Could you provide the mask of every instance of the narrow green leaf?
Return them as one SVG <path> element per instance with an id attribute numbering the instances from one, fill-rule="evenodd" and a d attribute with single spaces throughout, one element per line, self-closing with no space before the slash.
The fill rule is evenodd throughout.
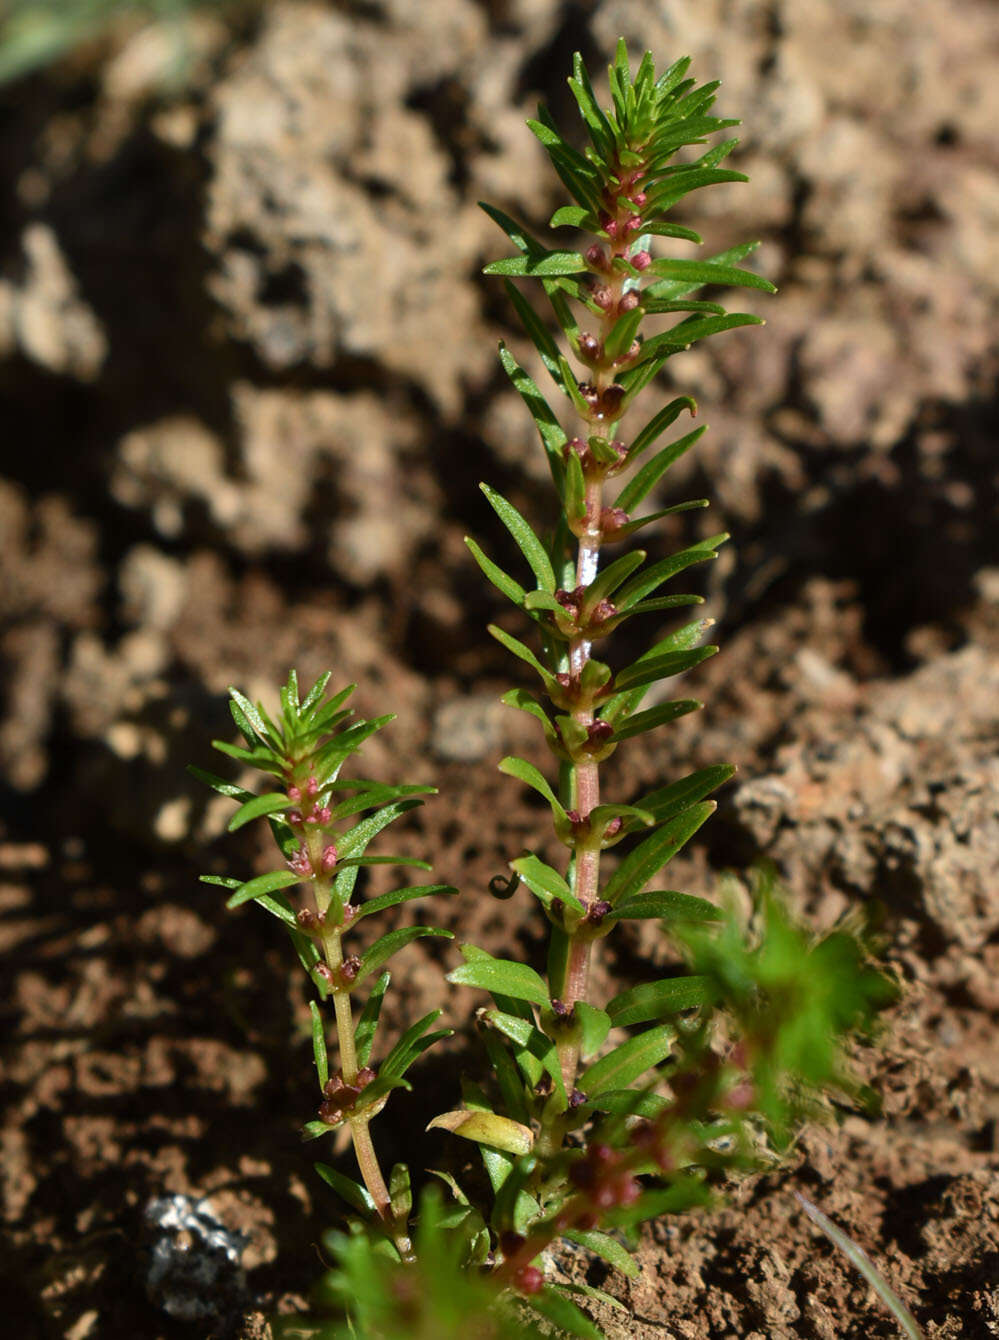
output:
<path id="1" fill-rule="evenodd" d="M 526 592 L 524 588 L 488 558 L 474 540 L 466 536 L 463 540 L 484 574 L 496 588 L 516 605 L 522 609 Z"/>
<path id="2" fill-rule="evenodd" d="M 661 353 L 681 348 L 686 349 L 695 342 L 717 333 L 744 326 L 765 324 L 762 318 L 746 313 L 732 313 L 718 316 L 692 317 L 678 323 L 668 331 L 653 337 L 644 343 L 632 367 L 648 358 L 657 358 Z"/>
<path id="3" fill-rule="evenodd" d="M 195 765 L 188 765 L 186 771 L 198 780 L 220 794 L 225 796 L 243 801 L 253 799 L 253 793 Z"/>
<path id="4" fill-rule="evenodd" d="M 701 802 L 682 812 L 645 839 L 624 858 L 601 892 L 602 898 L 614 904 L 642 891 L 650 878 L 665 866 L 698 829 L 715 809 L 715 802 Z"/>
<path id="5" fill-rule="evenodd" d="M 279 741 L 272 739 L 260 712 L 240 691 L 231 686 L 228 690 L 230 697 L 230 710 L 238 727 L 247 736 L 252 744 L 254 736 L 262 742 L 278 745 Z M 248 724 L 251 728 L 248 733 L 245 728 Z"/>
<path id="6" fill-rule="evenodd" d="M 361 821 L 337 839 L 338 854 L 341 858 L 354 857 L 362 853 L 373 838 L 401 816 L 422 804 L 420 798 L 406 798 L 380 807 L 376 813 Z"/>
<path id="7" fill-rule="evenodd" d="M 626 609 L 647 597 L 666 581 L 695 564 L 715 559 L 718 547 L 728 539 L 728 534 L 723 532 L 699 542 L 652 565 L 633 578 L 618 591 L 616 603 L 619 609 Z M 702 620 L 688 626 L 692 629 L 698 622 L 704 625 Z"/>
<path id="8" fill-rule="evenodd" d="M 621 740 L 633 737 L 661 726 L 702 707 L 702 703 L 697 700 L 688 699 L 665 702 L 645 711 L 632 714 L 614 727 L 614 740 Z"/>
<path id="9" fill-rule="evenodd" d="M 380 938 L 362 955 L 359 969 L 355 982 L 359 983 L 376 970 L 393 954 L 416 939 L 429 936 L 453 939 L 453 932 L 439 928 L 412 926 L 395 930 Z"/>
<path id="10" fill-rule="evenodd" d="M 226 907 L 231 910 L 262 895 L 302 882 L 301 876 L 286 870 L 265 873 L 240 885 L 227 901 Z"/>
<path id="11" fill-rule="evenodd" d="M 580 1052 L 581 1059 L 587 1059 L 600 1050 L 606 1040 L 612 1022 L 608 1013 L 592 1006 L 583 1001 L 577 1001 L 574 1007 L 575 1016 L 580 1028 L 581 1041 Z"/>
<path id="12" fill-rule="evenodd" d="M 712 260 L 693 260 L 673 258 L 660 258 L 652 262 L 648 271 L 660 279 L 697 287 L 708 284 L 722 286 L 738 286 L 758 289 L 770 293 L 778 291 L 771 282 L 753 272 Z M 664 292 L 657 283 L 648 288 L 652 297 L 664 296 Z"/>
<path id="13" fill-rule="evenodd" d="M 325 671 L 312 687 L 301 704 L 301 715 L 304 717 L 308 716 L 321 700 L 327 685 L 332 675 L 332 671 Z M 351 685 L 341 692 L 344 699 L 355 689 L 357 685 Z"/>
<path id="14" fill-rule="evenodd" d="M 630 1278 L 637 1278 L 641 1272 L 637 1262 L 622 1244 L 609 1235 L 596 1230 L 569 1230 L 563 1234 L 567 1239 L 582 1246 L 608 1263 L 614 1268 Z"/>
<path id="15" fill-rule="evenodd" d="M 545 777 L 534 765 L 523 759 L 513 756 L 506 756 L 498 765 L 499 770 L 505 774 L 516 778 L 539 793 L 549 804 L 557 818 L 565 820 L 566 812 Z"/>
<path id="16" fill-rule="evenodd" d="M 521 551 L 533 572 L 541 590 L 554 593 L 556 586 L 551 562 L 543 544 L 517 509 L 488 485 L 481 483 L 480 488 Z"/>
<path id="17" fill-rule="evenodd" d="M 272 792 L 269 796 L 255 796 L 240 806 L 229 821 L 228 827 L 231 834 L 237 829 L 264 815 L 277 815 L 292 807 L 292 801 L 276 792 Z"/>
<path id="18" fill-rule="evenodd" d="M 532 277 L 570 275 L 583 272 L 588 268 L 582 256 L 575 252 L 561 251 L 552 251 L 501 259 L 493 262 L 484 267 L 483 274 L 516 277 Z"/>
<path id="19" fill-rule="evenodd" d="M 632 1038 L 584 1070 L 579 1081 L 579 1087 L 589 1098 L 598 1095 L 605 1090 L 626 1087 L 670 1055 L 675 1029 L 664 1025 L 649 1030 Z"/>
<path id="20" fill-rule="evenodd" d="M 407 1030 L 391 1050 L 379 1067 L 379 1074 L 390 1077 L 402 1076 L 412 1063 L 424 1052 L 437 1042 L 453 1035 L 454 1030 L 445 1028 L 431 1033 L 427 1031 L 443 1011 L 438 1009 L 425 1016 Z"/>
<path id="21" fill-rule="evenodd" d="M 537 1159 L 529 1154 L 517 1157 L 504 1153 L 500 1156 L 509 1161 L 509 1172 L 496 1194 L 491 1219 L 494 1228 L 501 1231 L 508 1228 L 525 1237 L 530 1225 L 540 1217 L 540 1205 L 525 1189 L 537 1167 Z"/>
<path id="22" fill-rule="evenodd" d="M 649 193 L 646 209 L 650 213 L 654 212 L 661 213 L 668 210 L 690 192 L 711 185 L 732 182 L 745 182 L 749 180 L 745 174 L 731 170 L 708 167 L 691 167 L 670 176 L 664 184 Z"/>
<path id="23" fill-rule="evenodd" d="M 440 884 L 411 886 L 397 889 L 370 899 L 360 904 L 355 915 L 354 924 L 364 917 L 379 913 L 388 908 L 415 899 L 436 895 L 455 896 L 459 891 L 453 886 Z"/>
<path id="24" fill-rule="evenodd" d="M 609 1211 L 605 1217 L 605 1223 L 624 1229 L 628 1229 L 646 1221 L 708 1204 L 711 1199 L 711 1189 L 696 1174 L 682 1177 L 667 1188 L 650 1190 L 633 1206 L 616 1208 Z"/>
<path id="25" fill-rule="evenodd" d="M 669 890 L 652 890 L 637 894 L 619 903 L 608 916 L 607 920 L 616 921 L 622 919 L 654 919 L 675 922 L 708 922 L 720 920 L 723 915 L 719 908 L 707 900 Z"/>
<path id="26" fill-rule="evenodd" d="M 502 342 L 499 347 L 499 355 L 502 366 L 530 412 L 542 441 L 557 490 L 561 494 L 565 467 L 562 452 L 568 439 L 557 418 L 534 381 L 516 361 Z"/>
<path id="27" fill-rule="evenodd" d="M 669 467 L 697 442 L 707 429 L 707 425 L 702 425 L 657 452 L 637 473 L 621 491 L 613 505 L 630 513 L 649 493 Z"/>
<path id="28" fill-rule="evenodd" d="M 808 1216 L 847 1258 L 883 1302 L 909 1340 L 924 1340 L 923 1334 L 910 1310 L 895 1293 L 864 1251 L 813 1204 L 799 1193 L 795 1192 L 795 1197 Z"/>
<path id="29" fill-rule="evenodd" d="M 697 404 L 693 397 L 682 396 L 674 399 L 655 415 L 635 439 L 628 453 L 628 461 L 633 463 L 678 417 L 685 408 L 693 417 L 697 412 Z"/>
<path id="30" fill-rule="evenodd" d="M 491 1112 L 456 1110 L 440 1114 L 431 1120 L 426 1129 L 443 1129 L 469 1140 L 496 1148 L 518 1156 L 530 1153 L 534 1142 L 533 1133 L 528 1127 L 509 1118 Z"/>
<path id="31" fill-rule="evenodd" d="M 538 673 L 549 692 L 557 686 L 555 679 L 541 663 L 531 650 L 496 625 L 489 625 L 488 630 L 490 634 L 513 654 L 530 666 Z"/>
<path id="32" fill-rule="evenodd" d="M 642 306 L 638 306 L 618 319 L 612 328 L 610 333 L 604 342 L 604 353 L 607 358 L 615 359 L 627 352 L 636 336 L 645 314 Z"/>
<path id="33" fill-rule="evenodd" d="M 586 1340 L 605 1340 L 604 1334 L 572 1301 L 549 1286 L 545 1286 L 542 1292 L 522 1299 L 525 1305 L 552 1323 L 570 1336 L 582 1337 Z"/>
<path id="34" fill-rule="evenodd" d="M 514 998 L 549 1008 L 550 1002 L 546 985 L 540 975 L 526 964 L 501 959 L 489 958 L 468 962 L 449 973 L 446 978 L 451 984 L 465 985 L 491 992 L 495 991 Z"/>
<path id="35" fill-rule="evenodd" d="M 641 984 L 619 994 L 607 1005 L 607 1013 L 613 1025 L 618 1027 L 672 1017 L 689 1009 L 709 1003 L 712 998 L 712 980 L 706 976 L 688 976 Z"/>
<path id="36" fill-rule="evenodd" d="M 324 1088 L 329 1078 L 328 1057 L 323 1020 L 318 1005 L 314 1000 L 310 1000 L 309 1005 L 312 1022 L 312 1036 L 314 1056 L 320 1091 Z"/>
<path id="37" fill-rule="evenodd" d="M 604 163 L 612 165 L 615 155 L 616 141 L 606 116 L 596 100 L 588 72 L 580 54 L 574 54 L 573 75 L 567 82 L 576 100 L 594 146 Z"/>
<path id="38" fill-rule="evenodd" d="M 383 1000 L 390 981 L 390 973 L 386 971 L 381 975 L 371 991 L 358 1019 L 355 1029 L 355 1044 L 359 1066 L 365 1066 L 369 1062 Z"/>
<path id="39" fill-rule="evenodd" d="M 527 1051 L 539 1062 L 552 1079 L 556 1093 L 560 1098 L 564 1107 L 567 1102 L 559 1057 L 554 1042 L 529 1021 L 497 1009 L 487 1011 L 486 1018 L 502 1033 Z"/>
<path id="40" fill-rule="evenodd" d="M 525 1125 L 530 1124 L 530 1115 L 526 1101 L 523 1082 L 504 1039 L 491 1030 L 483 1030 L 482 1036 L 490 1066 L 499 1087 L 505 1109 L 517 1121 Z"/>
<path id="41" fill-rule="evenodd" d="M 584 228 L 588 231 L 595 231 L 596 220 L 587 208 L 576 205 L 563 206 L 556 210 L 549 222 L 549 227 L 554 228 L 568 226 L 576 228 Z"/>
<path id="42" fill-rule="evenodd" d="M 275 895 L 263 894 L 256 897 L 253 902 L 262 907 L 284 923 L 290 929 L 298 929 L 298 921 L 286 898 L 282 894 Z"/>
<path id="43" fill-rule="evenodd" d="M 617 686 L 622 690 L 637 688 L 663 680 L 689 670 L 717 653 L 719 648 L 713 645 L 687 650 L 680 650 L 649 658 L 642 658 L 621 672 L 616 679 Z"/>
<path id="44" fill-rule="evenodd" d="M 642 550 L 635 550 L 621 556 L 599 572 L 597 576 L 586 589 L 581 608 L 583 617 L 588 617 L 600 602 L 610 597 L 645 561 L 646 552 Z"/>
<path id="45" fill-rule="evenodd" d="M 675 782 L 646 794 L 636 804 L 654 814 L 659 823 L 675 816 L 688 806 L 703 799 L 732 777 L 737 769 L 731 764 L 717 764 L 696 771 Z"/>
<path id="46" fill-rule="evenodd" d="M 375 1202 L 365 1187 L 340 1173 L 335 1169 L 322 1163 L 315 1163 L 314 1167 L 319 1176 L 336 1191 L 338 1195 L 356 1210 L 374 1218 L 377 1212 Z"/>
<path id="47" fill-rule="evenodd" d="M 531 340 L 550 374 L 558 387 L 564 390 L 564 379 L 559 365 L 560 351 L 551 333 L 533 307 L 515 285 L 505 279 L 504 285 L 507 295 L 515 309 L 527 334 Z"/>
<path id="48" fill-rule="evenodd" d="M 558 899 L 562 901 L 566 908 L 572 909 L 581 918 L 586 910 L 572 892 L 568 883 L 556 870 L 542 861 L 534 853 L 519 858 L 510 863 L 511 867 L 546 909 L 550 909 L 553 900 Z"/>
<path id="49" fill-rule="evenodd" d="M 546 250 L 540 242 L 534 238 L 512 218 L 503 211 L 486 202 L 479 201 L 478 205 L 506 234 L 520 252 L 527 254 L 544 254 Z"/>
<path id="50" fill-rule="evenodd" d="M 418 784 L 397 786 L 377 784 L 367 784 L 358 789 L 357 793 L 335 806 L 331 812 L 331 823 L 392 801 L 416 795 L 436 795 L 436 788 Z"/>

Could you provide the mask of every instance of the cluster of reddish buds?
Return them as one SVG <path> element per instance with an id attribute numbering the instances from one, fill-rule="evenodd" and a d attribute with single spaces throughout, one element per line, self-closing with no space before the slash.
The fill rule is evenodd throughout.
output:
<path id="1" fill-rule="evenodd" d="M 354 1108 L 362 1092 L 376 1077 L 376 1073 L 371 1067 L 365 1066 L 358 1071 L 355 1080 L 349 1084 L 345 1082 L 341 1071 L 330 1077 L 323 1088 L 324 1100 L 318 1110 L 318 1118 L 329 1126 L 339 1125 Z"/>
<path id="2" fill-rule="evenodd" d="M 614 382 L 601 391 L 592 383 L 583 381 L 578 388 L 581 396 L 589 409 L 591 420 L 605 420 L 613 423 L 620 417 L 622 404 L 626 393 L 624 386 Z"/>
<path id="3" fill-rule="evenodd" d="M 566 460 L 571 452 L 579 458 L 584 474 L 613 474 L 625 465 L 628 453 L 628 447 L 623 441 L 616 439 L 609 444 L 616 457 L 616 463 L 606 464 L 597 460 L 588 442 L 576 435 L 568 441 L 563 448 L 563 455 Z"/>
<path id="4" fill-rule="evenodd" d="M 320 962 L 315 965 L 313 970 L 323 979 L 332 991 L 345 991 L 350 989 L 360 970 L 361 959 L 355 955 L 348 955 L 337 968 L 332 968 L 325 963 Z"/>
<path id="5" fill-rule="evenodd" d="M 582 1158 L 572 1164 L 569 1170 L 569 1180 L 584 1196 L 592 1211 L 572 1215 L 577 1227 L 592 1228 L 599 1222 L 600 1214 L 614 1208 L 634 1205 L 642 1194 L 642 1188 L 631 1169 L 628 1153 L 617 1151 L 605 1143 L 597 1143 L 589 1146 Z"/>
<path id="6" fill-rule="evenodd" d="M 324 847 L 319 863 L 319 871 L 314 867 L 312 859 L 306 844 L 302 842 L 287 861 L 289 869 L 305 878 L 309 878 L 319 873 L 327 875 L 333 873 L 337 863 L 338 855 L 336 845 L 330 842 Z M 328 820 L 329 810 L 325 811 Z"/>
<path id="7" fill-rule="evenodd" d="M 305 810 L 297 808 L 290 810 L 287 815 L 288 822 L 293 826 L 300 826 L 304 824 L 325 825 L 331 821 L 331 812 L 328 805 L 318 806 L 314 800 L 320 790 L 316 777 L 310 776 L 303 789 L 293 784 L 287 788 L 288 799 L 297 805 L 304 800 L 311 801 L 311 808 Z"/>
<path id="8" fill-rule="evenodd" d="M 570 592 L 563 589 L 556 590 L 553 597 L 565 611 L 572 626 L 580 632 L 592 632 L 619 612 L 609 599 L 601 599 L 589 613 L 584 623 L 580 621 L 583 619 L 583 609 L 587 587 L 580 585 Z"/>

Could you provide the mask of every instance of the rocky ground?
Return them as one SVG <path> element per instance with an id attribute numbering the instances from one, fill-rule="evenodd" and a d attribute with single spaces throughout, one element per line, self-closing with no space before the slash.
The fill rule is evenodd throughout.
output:
<path id="1" fill-rule="evenodd" d="M 625 0 L 374 0 L 367 4 L 275 3 L 194 20 L 182 84 L 163 89 L 173 50 L 159 29 L 125 29 L 3 92 L 0 149 L 0 367 L 5 426 L 0 483 L 3 817 L 2 822 L 4 1310 L 22 1337 L 253 1335 L 266 1308 L 293 1306 L 315 1274 L 317 1233 L 335 1212 L 296 1136 L 315 1103 L 296 971 L 262 915 L 227 915 L 196 873 L 263 863 L 266 849 L 220 837 L 225 807 L 207 801 L 183 771 L 226 726 L 225 685 L 268 696 L 289 665 L 359 682 L 358 709 L 399 718 L 366 752 L 369 775 L 431 781 L 441 789 L 405 835 L 463 895 L 443 916 L 490 949 L 537 953 L 538 928 L 525 904 L 490 899 L 487 880 L 543 832 L 543 816 L 494 762 L 538 743 L 496 700 L 512 671 L 483 628 L 495 608 L 461 545 L 467 530 L 499 540 L 476 483 L 487 477 L 542 522 L 544 458 L 494 359 L 499 334 L 523 348 L 501 294 L 478 274 L 502 243 L 474 202 L 484 197 L 539 225 L 560 197 L 523 122 L 539 96 L 567 117 L 566 69 L 575 48 L 599 67 L 619 33 L 664 61 L 689 52 L 701 79 L 722 78 L 721 110 L 745 120 L 738 164 L 752 180 L 699 194 L 689 207 L 712 250 L 758 235 L 758 267 L 781 286 L 763 330 L 733 331 L 677 362 L 678 386 L 697 395 L 712 432 L 670 476 L 670 498 L 705 492 L 733 537 L 706 590 L 725 653 L 689 678 L 708 710 L 633 748 L 611 771 L 618 795 L 699 764 L 731 758 L 740 778 L 677 872 L 677 887 L 710 894 L 721 870 L 774 859 L 801 909 L 825 925 L 852 904 L 880 901 L 905 994 L 872 1070 L 885 1113 L 808 1133 L 787 1171 L 740 1189 L 726 1210 L 654 1228 L 642 1246 L 640 1278 L 619 1290 L 631 1317 L 610 1334 L 690 1340 L 893 1337 L 894 1324 L 795 1205 L 799 1187 L 876 1259 L 933 1340 L 999 1337 L 999 878 L 995 332 L 999 223 L 995 9 L 988 2 Z M 221 1226 L 244 1237 L 243 1266 L 218 1289 L 223 1315 L 171 1318 L 146 1212 L 168 1196 L 206 1197 Z M 383 1122 L 391 1161 L 472 1051 L 461 1035 Z M 413 947 L 397 964 L 407 1012 L 438 1004 L 445 954 Z M 606 975 L 648 974 L 667 952 L 653 938 L 621 936 Z M 412 1162 L 426 1165 L 440 1146 L 429 1135 Z"/>

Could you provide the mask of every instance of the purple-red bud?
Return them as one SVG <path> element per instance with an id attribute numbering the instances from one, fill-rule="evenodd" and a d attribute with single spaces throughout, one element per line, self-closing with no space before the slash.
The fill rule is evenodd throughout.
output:
<path id="1" fill-rule="evenodd" d="M 298 802 L 301 798 L 301 791 L 297 786 L 293 785 L 288 787 L 287 792 L 288 799 L 294 802 Z"/>
<path id="2" fill-rule="evenodd" d="M 633 289 L 623 294 L 617 305 L 617 310 L 618 314 L 624 314 L 633 310 L 638 306 L 640 301 L 638 293 Z"/>
<path id="3" fill-rule="evenodd" d="M 640 214 L 632 214 L 626 221 L 624 226 L 627 232 L 639 232 L 643 225 L 643 220 Z"/>
<path id="4" fill-rule="evenodd" d="M 530 1296 L 540 1293 L 544 1285 L 544 1277 L 542 1271 L 533 1265 L 520 1266 L 514 1276 L 514 1287 L 523 1294 Z"/>
<path id="5" fill-rule="evenodd" d="M 335 844 L 328 844 L 322 853 L 321 866 L 323 873 L 328 874 L 332 872 L 335 868 L 337 863 L 337 849 Z"/>
<path id="6" fill-rule="evenodd" d="M 643 207 L 647 202 L 647 194 L 643 191 L 639 190 L 630 196 L 631 203 L 638 208 Z"/>
<path id="7" fill-rule="evenodd" d="M 629 259 L 636 270 L 642 271 L 646 270 L 650 266 L 652 259 L 651 254 L 646 250 L 641 250 Z"/>
<path id="8" fill-rule="evenodd" d="M 588 248 L 584 254 L 584 258 L 589 266 L 599 271 L 604 271 L 608 268 L 607 255 L 605 250 L 601 245 L 594 243 Z"/>
<path id="9" fill-rule="evenodd" d="M 592 298 L 596 305 L 604 311 L 609 310 L 613 302 L 613 292 L 609 286 L 602 284 L 596 284 L 592 290 Z"/>
<path id="10" fill-rule="evenodd" d="M 287 865 L 293 872 L 302 876 L 312 875 L 313 871 L 310 857 L 307 848 L 302 843 L 287 861 Z"/>
<path id="11" fill-rule="evenodd" d="M 598 358 L 602 348 L 601 343 L 591 332 L 582 332 L 579 337 L 579 349 L 581 356 L 589 360 L 594 360 Z"/>

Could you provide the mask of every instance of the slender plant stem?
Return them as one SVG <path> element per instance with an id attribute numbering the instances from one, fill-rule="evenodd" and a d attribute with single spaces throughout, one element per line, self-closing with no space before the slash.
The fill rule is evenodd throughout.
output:
<path id="1" fill-rule="evenodd" d="M 572 803 L 580 822 L 581 834 L 573 844 L 574 894 L 588 910 L 597 900 L 599 889 L 600 846 L 587 834 L 585 822 L 600 802 L 599 763 L 593 760 L 575 762 L 572 772 Z M 579 538 L 576 568 L 576 586 L 585 587 L 594 581 L 598 573 L 602 535 L 603 478 L 599 474 L 587 479 L 585 497 L 585 528 Z M 590 967 L 594 941 L 588 934 L 577 932 L 570 937 L 564 988 L 563 1003 L 570 1007 L 587 998 Z M 569 1037 L 557 1046 L 566 1093 L 573 1091 L 579 1063 L 579 1031 L 573 1030 Z M 618 304 L 624 290 L 624 277 L 619 273 L 611 270 L 608 283 L 610 302 L 601 319 L 600 341 L 602 346 L 618 318 Z M 570 672 L 575 680 L 581 675 L 591 655 L 591 644 L 584 636 L 572 639 L 569 650 Z M 598 366 L 594 371 L 594 388 L 598 396 L 613 382 L 612 368 Z M 595 720 L 591 706 L 573 713 L 576 721 L 586 730 Z M 586 423 L 586 432 L 603 431 L 608 427 L 597 416 Z M 625 255 L 628 246 L 622 244 L 613 250 L 615 255 Z"/>

